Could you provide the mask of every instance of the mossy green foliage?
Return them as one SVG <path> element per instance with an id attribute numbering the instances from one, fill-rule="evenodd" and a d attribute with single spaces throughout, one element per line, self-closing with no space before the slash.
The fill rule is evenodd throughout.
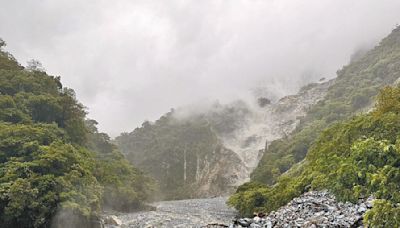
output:
<path id="1" fill-rule="evenodd" d="M 25 68 L 19 65 L 10 54 L 1 49 L 0 50 L 0 227 L 51 227 L 53 216 L 63 214 L 75 215 L 75 218 L 58 216 L 59 221 L 77 219 L 87 222 L 97 215 L 103 205 L 118 209 L 129 209 L 140 205 L 147 196 L 147 192 L 143 188 L 142 183 L 146 186 L 147 180 L 142 174 L 128 164 L 121 154 L 112 147 L 108 138 L 101 140 L 97 131 L 85 125 L 85 117 L 86 113 L 82 105 L 77 101 L 73 90 L 63 87 L 59 77 L 49 76 L 42 70 L 35 68 Z M 119 199 L 116 203 L 111 205 L 109 200 Z M 4 45 L 4 41 L 0 40 L 0 49 Z"/>
<path id="2" fill-rule="evenodd" d="M 222 191 L 230 190 L 229 181 L 221 172 L 222 168 L 214 172 L 217 163 L 224 159 L 234 164 L 240 162 L 239 158 L 232 152 L 223 147 L 218 136 L 231 134 L 240 126 L 251 112 L 244 102 L 238 101 L 223 106 L 217 102 L 202 112 L 190 110 L 190 108 L 184 108 L 177 110 L 173 109 L 153 123 L 146 121 L 140 127 L 129 133 L 123 133 L 114 140 L 116 144 L 132 164 L 151 176 L 158 181 L 159 195 L 162 199 L 180 199 L 198 197 L 198 189 L 201 184 L 209 184 L 213 189 L 210 194 L 218 194 Z M 207 179 L 202 177 L 212 173 L 217 178 Z"/>
<path id="3" fill-rule="evenodd" d="M 272 142 L 266 150 L 258 166 L 253 172 L 251 176 L 251 180 L 271 185 L 275 183 L 278 177 L 292 166 L 303 159 L 308 152 L 310 147 L 321 132 L 324 129 L 337 122 L 351 118 L 355 114 L 364 111 L 370 107 L 380 89 L 387 85 L 391 85 L 396 80 L 400 77 L 400 27 L 397 28 L 376 47 L 364 55 L 337 72 L 337 77 L 334 83 L 328 90 L 326 97 L 308 110 L 307 115 L 303 118 L 294 132 L 290 135 L 284 138 Z"/>
<path id="4" fill-rule="evenodd" d="M 155 182 L 130 164 L 126 158 L 117 150 L 116 146 L 111 143 L 108 134 L 98 132 L 96 126 L 97 122 L 93 120 L 87 120 L 86 123 L 91 133 L 88 137 L 89 147 L 92 151 L 96 151 L 95 158 L 95 166 L 94 175 L 104 188 L 103 193 L 102 202 L 103 208 L 121 211 L 129 211 L 143 209 L 145 208 L 144 201 L 151 200 L 151 196 L 154 192 L 156 187 Z"/>
<path id="5" fill-rule="evenodd" d="M 175 199 L 190 198 L 194 192 L 193 185 L 196 181 L 196 177 L 204 166 L 203 161 L 209 156 L 216 151 L 219 142 L 215 134 L 211 129 L 209 124 L 204 118 L 199 118 L 184 120 L 179 120 L 174 117 L 174 110 L 163 116 L 154 123 L 145 122 L 142 127 L 136 129 L 130 133 L 124 133 L 116 138 L 116 143 L 121 150 L 126 154 L 128 160 L 158 181 L 160 190 L 161 197 L 165 199 Z"/>
<path id="6" fill-rule="evenodd" d="M 327 189 L 336 195 L 337 199 L 344 201 L 356 202 L 359 198 L 363 198 L 372 195 L 377 198 L 374 204 L 374 208 L 365 214 L 365 223 L 372 227 L 400 227 L 400 221 L 399 213 L 400 193 L 400 88 L 387 87 L 382 90 L 378 98 L 376 106 L 372 112 L 354 117 L 344 122 L 335 124 L 323 132 L 310 149 L 304 161 L 295 166 L 287 173 L 279 177 L 277 183 L 272 186 L 252 182 L 240 187 L 235 195 L 230 198 L 229 203 L 237 208 L 242 214 L 250 214 L 254 211 L 260 210 L 269 212 L 278 208 L 309 189 Z"/>
<path id="7" fill-rule="evenodd" d="M 90 152 L 79 147 L 74 146 L 63 141 L 63 131 L 54 125 L 38 124 L 16 124 L 0 123 L 0 152 L 1 156 L 0 171 L 0 223 L 2 227 L 41 227 L 49 225 L 50 219 L 60 208 L 66 208 L 77 211 L 86 216 L 99 209 L 99 200 L 101 196 L 101 187 L 91 172 L 94 166 L 94 160 L 90 159 Z"/>
<path id="8" fill-rule="evenodd" d="M 0 69 L 11 70 L 19 69 L 23 69 L 23 68 L 15 59 L 10 53 L 4 51 L 0 51 Z M 0 38 L 0 50 L 4 48 L 6 45 L 5 41 L 4 40 Z"/>
<path id="9" fill-rule="evenodd" d="M 371 106 L 374 98 L 382 87 L 391 84 L 400 77 L 400 28 L 397 28 L 376 47 L 357 60 L 344 67 L 336 74 L 338 75 L 333 84 L 328 90 L 326 97 L 311 108 L 293 133 L 287 137 L 272 142 L 266 150 L 258 166 L 251 175 L 251 180 L 269 184 L 273 184 L 280 175 L 285 172 L 294 164 L 300 161 L 304 158 L 312 144 L 321 132 L 325 128 L 336 122 L 347 119 Z"/>

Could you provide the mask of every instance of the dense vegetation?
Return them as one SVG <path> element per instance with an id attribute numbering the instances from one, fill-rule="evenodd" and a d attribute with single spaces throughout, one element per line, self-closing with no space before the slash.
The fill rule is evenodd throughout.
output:
<path id="1" fill-rule="evenodd" d="M 337 72 L 337 77 L 334 84 L 330 87 L 325 98 L 311 108 L 298 126 L 294 133 L 282 139 L 272 142 L 266 150 L 258 166 L 251 175 L 253 181 L 269 184 L 273 184 L 280 175 L 285 172 L 294 164 L 300 161 L 304 158 L 312 144 L 323 129 L 338 121 L 344 120 L 349 118 L 355 114 L 371 107 L 374 98 L 381 88 L 391 84 L 400 77 L 400 28 L 397 28 L 376 47 L 372 50 L 368 52 L 362 57 L 358 58 Z"/>
<path id="2" fill-rule="evenodd" d="M 27 68 L 22 67 L 11 55 L 2 49 L 5 45 L 4 41 L 0 40 L 0 223 L 0 227 L 50 227 L 52 223 L 56 227 L 69 227 L 89 226 L 102 207 L 124 210 L 140 207 L 149 194 L 144 189 L 151 183 L 139 171 L 133 168 L 115 148 L 110 142 L 107 135 L 97 132 L 94 121 L 85 121 L 86 113 L 82 104 L 77 101 L 73 90 L 63 87 L 59 77 L 50 76 L 35 62 Z"/>
<path id="3" fill-rule="evenodd" d="M 229 203 L 234 206 L 243 214 L 250 214 L 257 210 L 268 211 L 274 210 L 283 205 L 295 197 L 310 189 L 328 189 L 336 195 L 339 200 L 355 201 L 360 197 L 372 195 L 376 196 L 375 207 L 365 215 L 365 222 L 371 226 L 398 227 L 400 223 L 398 217 L 400 210 L 398 206 L 400 198 L 400 145 L 398 139 L 398 134 L 400 130 L 400 88 L 383 87 L 394 83 L 400 76 L 400 28 L 397 28 L 375 48 L 362 57 L 340 70 L 335 83 L 329 89 L 327 96 L 310 110 L 294 133 L 286 138 L 273 142 L 266 151 L 262 160 L 252 176 L 252 182 L 247 183 L 238 188 L 237 193 L 230 198 Z M 370 108 L 379 90 L 382 90 L 377 98 L 375 109 L 369 113 L 351 117 L 356 113 Z"/>
<path id="4" fill-rule="evenodd" d="M 359 199 L 372 195 L 377 198 L 374 208 L 365 214 L 366 223 L 372 226 L 398 227 L 400 223 L 399 211 L 400 195 L 400 143 L 399 139 L 400 125 L 400 87 L 387 87 L 380 93 L 376 107 L 371 113 L 360 115 L 344 122 L 335 124 L 323 132 L 310 149 L 304 162 L 280 177 L 275 185 L 269 186 L 263 184 L 249 183 L 241 187 L 235 195 L 230 199 L 230 203 L 236 206 L 242 213 L 247 214 L 251 213 L 255 210 L 271 211 L 276 209 L 309 189 L 329 189 L 339 200 L 355 202 Z"/>
<path id="5" fill-rule="evenodd" d="M 172 113 L 168 113 L 162 117 L 153 124 L 146 122 L 141 127 L 136 129 L 130 134 L 123 134 L 116 138 L 116 143 L 126 155 L 129 160 L 138 167 L 148 173 L 158 181 L 163 197 L 168 199 L 183 198 L 189 198 L 192 193 L 191 185 L 195 182 L 199 175 L 197 168 L 199 162 L 209 151 L 213 151 L 218 142 L 216 137 L 205 122 L 199 123 L 181 123 L 173 120 Z"/>
<path id="6" fill-rule="evenodd" d="M 164 199 L 179 199 L 214 195 L 227 192 L 230 187 L 230 178 L 224 170 L 231 169 L 231 166 L 240 166 L 240 160 L 235 153 L 224 148 L 218 137 L 219 134 L 230 134 L 248 112 L 243 103 L 229 105 L 222 105 L 216 104 L 206 113 L 200 114 L 188 113 L 184 110 L 180 111 L 172 110 L 153 123 L 147 122 L 143 123 L 142 127 L 136 129 L 130 133 L 123 133 L 115 139 L 116 144 L 126 156 L 134 165 L 150 175 L 159 182 L 160 196 Z"/>
<path id="7" fill-rule="evenodd" d="M 104 133 L 99 133 L 96 127 L 97 122 L 94 120 L 87 120 L 86 123 L 87 128 L 90 132 L 87 145 L 90 150 L 95 152 L 95 166 L 94 175 L 103 187 L 102 204 L 103 208 L 124 211 L 129 211 L 143 209 L 145 200 L 152 200 L 151 196 L 156 188 L 155 181 L 142 174 L 142 172 L 132 166 L 129 162 L 116 147 L 116 146 L 111 143 L 108 135 Z"/>

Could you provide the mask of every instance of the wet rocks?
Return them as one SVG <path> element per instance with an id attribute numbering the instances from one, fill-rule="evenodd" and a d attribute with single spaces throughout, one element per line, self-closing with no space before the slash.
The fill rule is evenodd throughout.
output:
<path id="1" fill-rule="evenodd" d="M 214 197 L 216 198 L 202 199 L 195 199 L 171 201 L 164 201 L 155 203 L 156 211 L 146 211 L 130 213 L 118 213 L 118 217 L 123 223 L 119 226 L 106 224 L 105 228 L 114 228 L 118 227 L 125 228 L 168 228 L 172 227 L 177 228 L 186 228 L 219 227 L 224 227 L 223 224 L 229 224 L 229 223 L 235 215 L 236 211 L 226 205 L 227 197 Z"/>
<path id="2" fill-rule="evenodd" d="M 249 223 L 248 220 L 240 219 L 234 222 L 230 227 L 266 227 L 270 228 L 275 227 L 362 227 L 362 217 L 365 212 L 372 207 L 372 198 L 361 200 L 357 204 L 337 202 L 334 196 L 326 191 L 312 191 L 302 195 L 302 196 L 294 199 L 285 206 L 275 212 L 271 212 L 268 216 L 263 217 L 257 216 L 252 219 Z M 248 224 L 242 224 L 237 222 L 245 220 Z"/>
<path id="3" fill-rule="evenodd" d="M 104 219 L 104 224 L 110 225 L 113 226 L 119 226 L 123 223 L 121 221 L 117 216 L 113 215 L 108 215 L 110 216 L 106 216 Z"/>
<path id="4" fill-rule="evenodd" d="M 329 87 L 333 84 L 333 80 L 325 82 L 311 84 L 303 88 L 300 92 L 295 95 L 286 96 L 277 101 L 275 99 L 269 100 L 264 97 L 271 97 L 263 93 L 268 91 L 260 88 L 256 95 L 261 98 L 258 101 L 258 107 L 253 107 L 245 106 L 240 109 L 233 110 L 246 110 L 246 115 L 235 124 L 227 124 L 236 126 L 230 132 L 222 131 L 217 131 L 217 136 L 221 139 L 224 146 L 231 150 L 239 156 L 243 163 L 248 169 L 238 173 L 237 170 L 228 170 L 227 174 L 232 174 L 238 176 L 237 180 L 234 186 L 238 186 L 249 180 L 250 173 L 255 169 L 262 156 L 258 156 L 260 150 L 263 151 L 267 147 L 265 142 L 270 142 L 285 137 L 295 130 L 300 121 L 300 117 L 305 116 L 310 107 L 325 97 Z"/>
<path id="5" fill-rule="evenodd" d="M 149 211 L 130 213 L 120 213 L 116 218 L 122 222 L 117 225 L 110 221 L 105 221 L 105 228 L 113 228 L 117 227 L 126 228 L 158 227 L 163 228 L 175 227 L 190 228 L 215 227 L 222 228 L 220 227 L 238 228 L 242 227 L 259 228 L 296 227 L 362 227 L 362 217 L 364 213 L 372 207 L 372 198 L 361 200 L 356 204 L 338 202 L 333 195 L 325 191 L 312 191 L 294 199 L 285 206 L 274 212 L 267 215 L 260 213 L 253 218 L 243 218 L 235 220 L 233 223 L 229 224 L 236 212 L 231 208 L 227 207 L 225 203 L 228 198 L 219 197 L 208 199 L 197 199 L 159 202 L 154 205 L 158 208 L 154 211 Z M 105 216 L 112 218 L 116 216 Z"/>

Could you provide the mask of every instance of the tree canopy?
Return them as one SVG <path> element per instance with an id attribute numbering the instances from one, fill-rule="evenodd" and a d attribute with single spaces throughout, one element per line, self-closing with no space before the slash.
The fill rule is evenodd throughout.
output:
<path id="1" fill-rule="evenodd" d="M 365 223 L 371 226 L 398 227 L 400 223 L 399 217 L 394 216 L 399 214 L 400 192 L 400 143 L 398 135 L 400 128 L 400 87 L 388 87 L 383 89 L 378 97 L 377 104 L 371 113 L 359 115 L 347 121 L 335 124 L 328 129 L 324 130 L 310 149 L 304 161 L 293 167 L 290 171 L 279 177 L 275 185 L 271 186 L 255 182 L 249 183 L 239 188 L 236 194 L 230 198 L 229 202 L 244 214 L 250 214 L 255 210 L 270 211 L 274 210 L 310 189 L 320 190 L 327 189 L 334 193 L 339 200 L 355 202 L 360 198 L 364 198 L 373 195 L 376 199 L 373 209 L 365 214 Z"/>
<path id="2" fill-rule="evenodd" d="M 76 222 L 73 226 L 79 226 L 87 224 L 97 216 L 102 207 L 120 210 L 131 210 L 140 208 L 148 197 L 152 184 L 151 180 L 129 164 L 128 162 L 110 141 L 106 134 L 98 132 L 93 121 L 86 120 L 86 111 L 83 105 L 78 102 L 72 89 L 63 87 L 59 77 L 48 75 L 36 60 L 27 68 L 22 67 L 10 54 L 3 50 L 5 42 L 0 39 L 0 223 L 0 227 L 57 227 L 71 217 L 57 216 L 63 213 L 73 215 Z"/>

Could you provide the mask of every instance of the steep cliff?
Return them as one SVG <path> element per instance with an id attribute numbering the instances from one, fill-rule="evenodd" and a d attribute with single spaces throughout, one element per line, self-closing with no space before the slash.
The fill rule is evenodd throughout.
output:
<path id="1" fill-rule="evenodd" d="M 273 184 L 280 175 L 285 172 L 294 164 L 304 159 L 310 147 L 322 131 L 322 130 L 335 123 L 350 118 L 356 114 L 368 111 L 374 103 L 374 99 L 381 88 L 388 85 L 392 85 L 400 76 L 399 64 L 400 34 L 400 29 L 396 27 L 390 35 L 385 38 L 373 49 L 365 53 L 365 55 L 354 60 L 337 72 L 337 77 L 332 85 L 328 89 L 325 97 L 309 109 L 296 128 L 293 133 L 279 140 L 272 142 L 265 152 L 257 167 L 253 172 L 251 176 L 252 180 L 268 184 Z"/>
<path id="2" fill-rule="evenodd" d="M 230 204 L 234 206 L 243 214 L 251 214 L 254 210 L 267 211 L 272 211 L 287 203 L 292 199 L 311 189 L 327 189 L 334 194 L 339 200 L 355 202 L 361 198 L 365 198 L 372 195 L 377 199 L 374 203 L 374 208 L 363 215 L 367 226 L 399 227 L 400 222 L 398 218 L 399 208 L 399 145 L 398 134 L 400 127 L 399 121 L 400 105 L 400 91 L 398 84 L 400 73 L 400 28 L 398 27 L 377 46 L 338 71 L 338 76 L 329 88 L 324 98 L 315 105 L 311 107 L 294 131 L 289 136 L 273 142 L 266 150 L 259 164 L 252 174 L 252 181 L 239 187 L 236 193 L 229 200 Z"/>
<path id="3" fill-rule="evenodd" d="M 130 133 L 123 133 L 114 141 L 133 164 L 158 180 L 162 197 L 167 199 L 205 197 L 230 193 L 239 185 L 249 180 L 250 174 L 257 164 L 268 141 L 284 137 L 294 130 L 299 123 L 299 118 L 305 115 L 309 107 L 323 98 L 332 81 L 320 83 L 315 83 L 302 88 L 298 94 L 285 97 L 274 103 L 266 102 L 262 104 L 251 101 L 250 102 L 238 101 L 222 105 L 217 102 L 198 112 L 189 107 L 180 108 L 169 112 L 153 123 L 147 122 Z"/>
<path id="4" fill-rule="evenodd" d="M 133 132 L 123 134 L 116 138 L 115 142 L 131 162 L 158 180 L 160 191 L 162 198 L 170 199 L 187 198 L 218 195 L 228 192 L 238 179 L 244 178 L 239 175 L 247 172 L 239 157 L 232 151 L 225 147 L 213 129 L 209 120 L 203 116 L 197 116 L 186 119 L 180 119 L 175 116 L 176 112 L 172 111 L 162 117 L 154 123 L 145 122 L 141 128 L 137 128 Z"/>
<path id="5" fill-rule="evenodd" d="M 300 118 L 304 116 L 310 107 L 315 104 L 324 97 L 329 87 L 334 81 L 318 83 L 310 84 L 302 88 L 297 94 L 284 97 L 275 103 L 265 105 L 247 106 L 248 114 L 234 130 L 228 134 L 220 133 L 218 135 L 222 140 L 224 145 L 236 153 L 242 160 L 250 172 L 256 167 L 263 153 L 265 147 L 272 141 L 286 136 L 292 132 L 300 122 Z M 249 177 L 250 173 L 245 176 Z"/>

